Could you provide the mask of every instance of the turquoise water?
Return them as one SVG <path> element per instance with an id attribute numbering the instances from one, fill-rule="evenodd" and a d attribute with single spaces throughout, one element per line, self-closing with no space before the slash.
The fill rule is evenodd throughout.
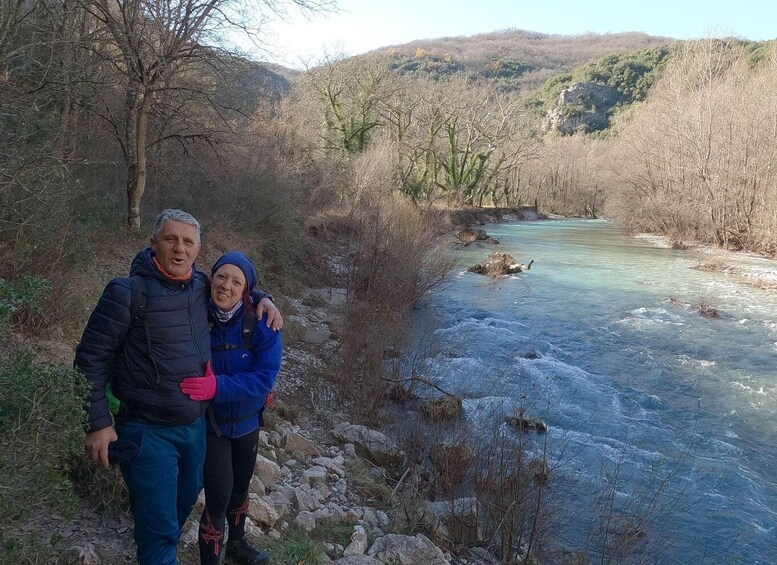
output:
<path id="1" fill-rule="evenodd" d="M 645 241 L 628 237 L 606 221 L 553 220 L 485 226 L 486 232 L 502 241 L 502 246 L 473 245 L 460 251 L 457 272 L 449 284 L 421 305 L 419 320 L 432 318 L 439 329 L 422 369 L 442 386 L 464 396 L 466 420 L 476 429 L 477 423 L 514 412 L 519 404 L 549 424 L 548 451 L 553 472 L 547 497 L 566 503 L 565 511 L 554 513 L 556 543 L 597 555 L 596 543 L 585 541 L 602 512 L 596 505 L 603 492 L 613 493 L 616 510 L 644 516 L 645 543 L 653 546 L 648 563 L 777 563 L 777 355 L 777 294 L 742 285 L 724 273 L 693 270 L 699 259 L 690 253 L 656 247 Z M 491 284 L 486 277 L 464 272 L 494 250 L 507 251 L 524 263 L 535 260 L 532 270 Z M 722 315 L 717 319 L 701 318 L 691 305 L 701 301 L 714 304 Z M 758 265 L 760 259 L 743 257 L 731 260 Z"/>

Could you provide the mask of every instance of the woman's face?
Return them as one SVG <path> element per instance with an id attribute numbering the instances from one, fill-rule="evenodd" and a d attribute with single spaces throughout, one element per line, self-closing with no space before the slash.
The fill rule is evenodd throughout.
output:
<path id="1" fill-rule="evenodd" d="M 235 265 L 231 264 L 224 264 L 214 273 L 211 288 L 211 300 L 218 308 L 224 311 L 228 311 L 234 307 L 242 297 L 246 284 L 246 279 L 241 269 Z"/>

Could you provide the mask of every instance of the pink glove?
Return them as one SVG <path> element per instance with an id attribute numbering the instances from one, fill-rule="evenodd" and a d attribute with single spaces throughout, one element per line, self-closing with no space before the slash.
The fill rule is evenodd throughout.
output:
<path id="1" fill-rule="evenodd" d="M 183 393 L 189 396 L 191 400 L 202 401 L 214 398 L 216 394 L 217 382 L 216 377 L 212 370 L 210 361 L 206 363 L 203 377 L 189 377 L 182 380 L 179 385 Z"/>

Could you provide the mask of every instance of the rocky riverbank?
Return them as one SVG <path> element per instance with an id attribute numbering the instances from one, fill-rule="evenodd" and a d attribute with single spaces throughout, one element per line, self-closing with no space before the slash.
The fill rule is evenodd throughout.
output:
<path id="1" fill-rule="evenodd" d="M 456 210 L 449 210 L 445 212 L 446 216 L 452 225 L 460 227 L 468 227 L 490 223 L 495 223 L 525 220 L 547 219 L 546 215 L 539 213 L 536 206 L 526 205 L 525 206 L 509 207 L 475 208 L 464 208 Z"/>

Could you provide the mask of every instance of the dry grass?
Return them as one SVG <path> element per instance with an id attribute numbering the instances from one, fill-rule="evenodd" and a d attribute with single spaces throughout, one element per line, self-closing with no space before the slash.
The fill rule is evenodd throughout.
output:
<path id="1" fill-rule="evenodd" d="M 434 421 L 442 421 L 451 420 L 460 417 L 462 413 L 462 399 L 455 396 L 444 396 L 446 397 L 428 399 L 422 402 L 420 409 L 421 413 L 426 417 Z"/>

